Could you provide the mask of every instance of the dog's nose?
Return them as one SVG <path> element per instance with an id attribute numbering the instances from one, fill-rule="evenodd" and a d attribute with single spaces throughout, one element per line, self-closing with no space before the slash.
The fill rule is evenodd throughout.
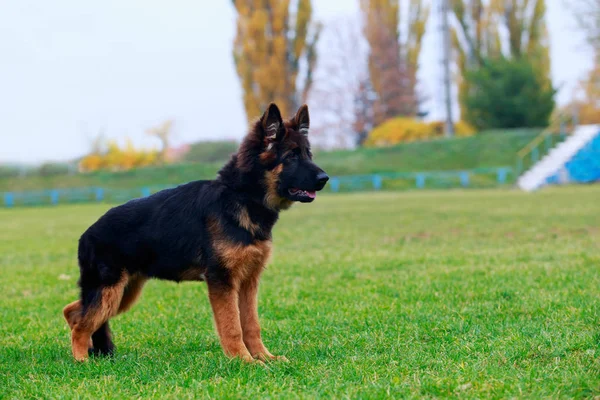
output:
<path id="1" fill-rule="evenodd" d="M 317 177 L 316 177 L 318 185 L 321 189 L 323 188 L 329 179 L 329 177 L 325 172 L 322 172 L 318 173 Z"/>

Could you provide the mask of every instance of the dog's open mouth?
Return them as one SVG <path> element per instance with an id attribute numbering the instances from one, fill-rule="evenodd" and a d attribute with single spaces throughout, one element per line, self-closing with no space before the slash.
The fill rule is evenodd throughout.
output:
<path id="1" fill-rule="evenodd" d="M 291 188 L 287 190 L 289 191 L 288 192 L 291 196 L 296 198 L 300 200 L 311 201 L 315 199 L 316 197 L 316 191 L 303 190 L 301 189 L 295 188 Z"/>

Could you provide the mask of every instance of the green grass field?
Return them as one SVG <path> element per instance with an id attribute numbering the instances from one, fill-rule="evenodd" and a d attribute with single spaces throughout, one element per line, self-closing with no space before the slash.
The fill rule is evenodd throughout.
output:
<path id="1" fill-rule="evenodd" d="M 513 191 L 462 191 L 327 195 L 308 205 L 297 205 L 283 215 L 274 232 L 274 258 L 264 275 L 259 303 L 265 342 L 273 353 L 286 355 L 291 362 L 270 364 L 268 369 L 225 359 L 214 332 L 205 284 L 150 281 L 134 310 L 112 320 L 117 352 L 113 359 L 94 359 L 79 365 L 71 359 L 68 327 L 60 315 L 63 306 L 77 297 L 76 245 L 79 234 L 109 207 L 105 205 L 92 205 L 0 210 L 0 399 L 51 398 L 301 398 L 374 398 L 403 397 L 528 398 L 591 397 L 600 395 L 600 186 L 545 190 L 531 195 Z"/>

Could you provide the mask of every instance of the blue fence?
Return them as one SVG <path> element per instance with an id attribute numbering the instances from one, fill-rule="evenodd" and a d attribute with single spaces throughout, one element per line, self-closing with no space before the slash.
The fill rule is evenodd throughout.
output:
<path id="1" fill-rule="evenodd" d="M 509 167 L 496 168 L 456 171 L 419 172 L 415 173 L 385 173 L 366 175 L 359 175 L 336 177 L 332 177 L 328 186 L 329 190 L 333 192 L 376 190 L 428 189 L 461 188 L 480 188 L 501 186 L 515 181 L 514 169 Z"/>
<path id="2" fill-rule="evenodd" d="M 385 173 L 366 175 L 359 175 L 332 177 L 325 190 L 331 192 L 366 191 L 421 189 L 465 188 L 477 188 L 496 187 L 515 181 L 515 171 L 509 167 L 456 171 L 405 173 Z M 41 190 L 37 191 L 9 192 L 0 193 L 0 206 L 9 207 L 101 202 L 112 203 L 124 202 L 136 198 L 145 197 L 159 191 L 177 185 L 163 185 L 130 189 L 119 189 L 95 187 Z"/>

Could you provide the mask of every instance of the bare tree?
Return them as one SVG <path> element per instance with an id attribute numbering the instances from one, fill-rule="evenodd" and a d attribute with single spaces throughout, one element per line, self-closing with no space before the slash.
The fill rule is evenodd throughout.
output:
<path id="1" fill-rule="evenodd" d="M 356 145 L 359 141 L 355 123 L 359 119 L 367 118 L 372 109 L 373 104 L 368 102 L 368 95 L 365 91 L 369 90 L 367 56 L 368 46 L 362 34 L 358 16 L 356 17 L 340 17 L 326 24 L 320 39 L 318 60 L 314 73 L 314 82 L 309 97 L 309 105 L 319 110 L 319 116 L 313 119 L 311 129 L 315 134 L 315 144 L 324 147 L 347 147 Z M 361 125 L 370 129 L 369 120 Z"/>
<path id="2" fill-rule="evenodd" d="M 104 128 L 101 128 L 97 134 L 90 140 L 90 154 L 103 154 L 106 150 L 106 143 L 107 141 Z"/>
<path id="3" fill-rule="evenodd" d="M 600 0 L 564 0 L 565 6 L 571 9 L 578 26 L 583 32 L 589 45 L 597 52 L 600 48 Z"/>
<path id="4" fill-rule="evenodd" d="M 167 154 L 170 144 L 170 138 L 171 140 L 173 121 L 171 120 L 166 120 L 160 125 L 150 129 L 146 130 L 146 134 L 157 137 L 161 142 L 161 161 L 166 163 Z"/>
<path id="5" fill-rule="evenodd" d="M 418 61 L 427 19 L 429 14 L 429 8 L 423 0 L 402 1 L 398 0 L 360 0 L 364 24 L 364 34 L 369 44 L 369 63 L 370 79 L 373 89 L 377 96 L 374 106 L 375 120 L 378 125 L 388 119 L 399 116 L 417 116 L 419 109 L 419 98 L 416 90 L 417 84 L 416 76 L 418 67 Z M 407 16 L 403 17 L 405 11 Z"/>
<path id="6" fill-rule="evenodd" d="M 587 45 L 591 48 L 593 55 L 593 65 L 591 69 L 574 90 L 572 96 L 572 102 L 563 109 L 570 114 L 576 114 L 580 123 L 587 124 L 595 124 L 600 122 L 600 87 L 597 82 L 600 82 L 600 0 L 564 0 L 564 4 L 572 13 L 578 28 L 584 34 Z"/>
<path id="7" fill-rule="evenodd" d="M 356 135 L 356 145 L 361 146 L 367 138 L 369 133 L 375 126 L 375 113 L 374 108 L 377 97 L 373 89 L 370 80 L 365 76 L 359 83 L 358 87 L 354 95 L 354 116 L 353 129 Z"/>

